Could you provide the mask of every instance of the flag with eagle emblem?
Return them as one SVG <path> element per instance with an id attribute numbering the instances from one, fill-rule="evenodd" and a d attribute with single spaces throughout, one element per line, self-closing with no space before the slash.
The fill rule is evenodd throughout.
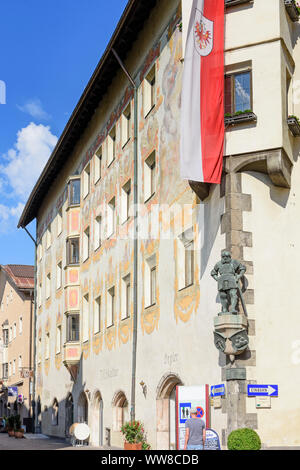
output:
<path id="1" fill-rule="evenodd" d="M 224 0 L 193 0 L 191 14 L 188 29 L 184 63 L 181 109 L 181 178 L 194 181 L 220 184 L 222 172 L 224 145 L 224 16 Z"/>

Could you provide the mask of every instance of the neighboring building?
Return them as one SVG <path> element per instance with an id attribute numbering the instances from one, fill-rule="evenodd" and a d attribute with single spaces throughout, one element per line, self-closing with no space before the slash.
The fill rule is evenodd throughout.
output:
<path id="1" fill-rule="evenodd" d="M 0 416 L 9 416 L 13 414 L 20 414 L 22 423 L 30 426 L 30 418 L 32 418 L 32 392 L 33 370 L 33 349 L 34 343 L 33 339 L 34 301 L 34 267 L 26 265 L 2 265 L 0 268 L 0 302 L 1 348 L 2 355 L 0 367 L 1 367 L 1 379 L 2 385 L 0 397 Z M 12 395 L 9 391 L 12 386 L 16 394 Z"/>
<path id="2" fill-rule="evenodd" d="M 175 419 L 176 385 L 226 384 L 226 396 L 210 408 L 210 426 L 220 434 L 223 447 L 231 429 L 248 426 L 257 430 L 265 447 L 280 446 L 300 446 L 300 399 L 295 391 L 299 386 L 299 306 L 300 226 L 297 213 L 300 196 L 299 140 L 292 134 L 297 132 L 297 120 L 288 125 L 288 115 L 300 115 L 299 72 L 300 55 L 298 11 L 294 2 L 281 0 L 226 1 L 225 41 L 226 143 L 222 185 L 190 184 L 179 177 L 180 105 L 185 37 L 191 5 L 191 0 L 130 0 L 111 40 L 34 189 L 19 221 L 21 228 L 37 218 L 36 398 L 38 403 L 37 414 L 43 434 L 66 436 L 72 422 L 87 421 L 91 429 L 90 443 L 94 445 L 109 443 L 122 447 L 121 424 L 130 417 L 130 406 L 135 405 L 135 416 L 144 422 L 149 442 L 154 449 L 174 449 L 176 440 Z M 225 247 L 246 266 L 247 289 L 244 295 L 248 313 L 247 326 L 249 346 L 236 360 L 234 369 L 225 355 L 216 349 L 213 339 L 214 319 L 219 311 L 216 284 L 210 274 Z M 279 398 L 273 398 L 261 408 L 254 398 L 247 397 L 246 384 L 279 384 Z M 133 90 L 112 50 L 120 56 L 138 86 L 137 159 L 135 155 Z M 136 196 L 141 209 L 135 219 L 132 206 Z M 131 235 L 137 222 L 139 227 L 137 247 Z M 136 347 L 136 377 L 132 374 Z M 137 317 L 137 344 L 133 323 Z M 183 17 L 183 31 L 179 26 Z"/>

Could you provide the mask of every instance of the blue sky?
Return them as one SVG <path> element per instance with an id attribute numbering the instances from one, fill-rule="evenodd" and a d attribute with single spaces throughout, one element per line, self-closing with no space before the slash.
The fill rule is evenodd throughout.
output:
<path id="1" fill-rule="evenodd" d="M 1 3 L 0 12 L 0 211 L 0 264 L 34 264 L 34 245 L 24 230 L 16 228 L 22 209 L 58 138 L 62 132 L 87 83 L 103 53 L 110 38 L 127 3 L 127 0 L 38 0 L 9 0 Z M 35 220 L 27 228 L 35 236 Z"/>

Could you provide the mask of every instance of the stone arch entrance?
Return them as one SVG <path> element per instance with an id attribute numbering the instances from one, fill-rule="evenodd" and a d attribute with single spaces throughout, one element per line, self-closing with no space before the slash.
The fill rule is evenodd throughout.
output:
<path id="1" fill-rule="evenodd" d="M 77 422 L 80 423 L 84 423 L 88 424 L 88 419 L 89 415 L 88 411 L 88 400 L 86 394 L 83 392 L 82 392 L 79 397 L 78 401 L 77 412 L 77 417 L 78 415 Z"/>
<path id="2" fill-rule="evenodd" d="M 123 445 L 123 438 L 121 432 L 121 428 L 125 422 L 129 421 L 129 416 L 128 401 L 124 392 L 119 390 L 114 396 L 112 401 L 113 421 L 112 438 L 115 445 L 122 447 Z"/>
<path id="3" fill-rule="evenodd" d="M 74 422 L 74 406 L 73 397 L 71 393 L 67 396 L 67 397 L 65 401 L 65 433 L 66 437 L 70 437 L 69 429 Z"/>
<path id="4" fill-rule="evenodd" d="M 100 391 L 96 391 L 93 398 L 92 405 L 92 411 L 91 434 L 91 441 L 92 445 L 97 446 L 103 446 L 103 402 L 102 397 Z"/>
<path id="5" fill-rule="evenodd" d="M 181 379 L 175 374 L 166 374 L 161 380 L 157 388 L 156 411 L 156 439 L 157 449 L 162 450 L 169 450 L 176 449 L 176 386 L 183 385 Z"/>

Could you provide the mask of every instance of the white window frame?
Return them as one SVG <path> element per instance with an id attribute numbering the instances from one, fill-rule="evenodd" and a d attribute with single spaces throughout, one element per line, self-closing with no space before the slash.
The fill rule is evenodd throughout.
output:
<path id="1" fill-rule="evenodd" d="M 145 306 L 146 308 L 156 304 L 157 300 L 157 274 L 156 253 L 146 260 L 145 265 L 144 285 L 145 293 Z M 154 274 L 155 272 L 155 280 L 154 278 Z"/>
<path id="2" fill-rule="evenodd" d="M 101 296 L 99 296 L 94 299 L 93 324 L 93 331 L 94 335 L 101 332 Z"/>
<path id="3" fill-rule="evenodd" d="M 116 303 L 115 296 L 115 287 L 113 286 L 108 290 L 107 301 L 107 327 L 110 327 L 114 325 L 115 307 Z"/>
<path id="4" fill-rule="evenodd" d="M 94 251 L 95 251 L 101 246 L 102 240 L 102 219 L 101 215 L 98 215 L 94 220 Z"/>
<path id="5" fill-rule="evenodd" d="M 144 163 L 144 200 L 145 202 L 149 200 L 155 193 L 156 189 L 156 179 L 155 181 L 156 175 L 155 176 L 156 168 L 156 153 L 154 150 L 147 158 Z"/>
<path id="6" fill-rule="evenodd" d="M 123 112 L 121 116 L 121 142 L 122 148 L 124 148 L 130 139 L 131 129 L 131 103 L 129 103 L 125 110 Z"/>
<path id="7" fill-rule="evenodd" d="M 126 319 L 130 317 L 131 303 L 131 276 L 132 275 L 128 274 L 126 276 L 122 278 L 121 295 L 121 318 L 122 320 Z"/>
<path id="8" fill-rule="evenodd" d="M 83 296 L 82 310 L 82 341 L 86 343 L 89 339 L 89 294 L 87 294 Z"/>
<path id="9" fill-rule="evenodd" d="M 107 238 L 110 238 L 115 232 L 115 224 L 116 226 L 115 219 L 116 200 L 114 196 L 110 201 L 107 206 Z"/>
<path id="10" fill-rule="evenodd" d="M 121 222 L 122 224 L 126 222 L 129 218 L 130 199 L 131 191 L 131 180 L 130 180 L 122 187 L 121 194 Z"/>
<path id="11" fill-rule="evenodd" d="M 82 178 L 82 196 L 84 200 L 88 195 L 90 192 L 90 163 L 84 168 Z"/>
<path id="12" fill-rule="evenodd" d="M 155 64 L 154 64 L 146 76 L 144 80 L 143 89 L 143 97 L 144 117 L 146 118 L 154 107 L 155 107 L 156 101 L 156 69 Z"/>
<path id="13" fill-rule="evenodd" d="M 84 230 L 83 235 L 83 243 L 82 258 L 83 262 L 84 262 L 89 258 L 90 254 L 90 227 L 88 227 Z"/>
<path id="14" fill-rule="evenodd" d="M 58 264 L 57 262 L 56 273 L 56 287 L 58 291 L 62 286 L 62 262 L 61 260 Z"/>
<path id="15" fill-rule="evenodd" d="M 102 154 L 103 156 L 102 149 L 102 144 L 97 150 L 95 153 L 94 158 L 94 184 L 96 184 L 101 178 L 102 160 Z"/>
<path id="16" fill-rule="evenodd" d="M 107 144 L 107 167 L 108 167 L 112 164 L 115 159 L 116 155 L 116 126 L 114 126 L 109 133 L 106 140 Z"/>

